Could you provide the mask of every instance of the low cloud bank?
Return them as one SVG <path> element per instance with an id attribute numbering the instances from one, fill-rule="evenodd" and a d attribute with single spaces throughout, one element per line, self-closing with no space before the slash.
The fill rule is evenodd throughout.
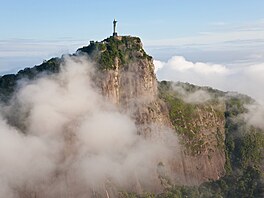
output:
<path id="1" fill-rule="evenodd" d="M 174 56 L 166 62 L 155 60 L 154 63 L 156 67 L 156 73 L 159 80 L 169 80 L 177 82 L 177 81 L 193 83 L 194 84 L 204 86 L 208 86 L 222 90 L 227 91 L 234 91 L 249 95 L 254 98 L 260 103 L 264 104 L 264 94 L 263 90 L 264 84 L 264 63 L 260 64 L 256 64 L 245 66 L 246 65 L 232 66 L 228 67 L 224 65 L 198 62 L 194 63 L 185 59 L 184 57 L 178 56 Z"/>

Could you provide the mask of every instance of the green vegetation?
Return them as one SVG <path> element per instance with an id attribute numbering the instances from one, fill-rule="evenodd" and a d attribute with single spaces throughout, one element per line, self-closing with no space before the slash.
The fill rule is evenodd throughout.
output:
<path id="1" fill-rule="evenodd" d="M 186 152 L 192 155 L 199 155 L 210 147 L 209 153 L 215 149 L 214 147 L 219 147 L 221 150 L 224 146 L 224 138 L 219 128 L 220 127 L 210 126 L 209 127 L 210 123 L 201 123 L 201 117 L 208 116 L 208 114 L 214 115 L 214 118 L 220 122 L 223 122 L 224 118 L 224 109 L 219 108 L 219 101 L 216 100 L 216 97 L 211 97 L 213 98 L 203 104 L 198 104 L 186 103 L 180 94 L 172 88 L 172 82 L 162 81 L 159 85 L 159 92 L 160 96 L 166 103 L 168 107 L 170 119 L 174 127 L 176 132 L 180 135 L 182 144 L 184 144 L 186 148 Z M 207 134 L 203 133 L 208 127 L 215 128 L 215 135 L 217 140 L 217 144 L 212 146 L 210 141 L 207 141 L 211 138 Z M 192 93 L 199 90 L 197 86 L 192 85 L 188 84 L 179 84 L 178 82 L 177 86 L 181 86 L 187 93 Z M 212 95 L 221 94 L 221 92 L 218 93 L 213 89 L 209 90 Z M 208 92 L 207 88 L 203 88 L 207 91 Z M 203 113 L 206 112 L 206 115 Z"/>
<path id="2" fill-rule="evenodd" d="M 118 197 L 121 198 L 154 198 L 156 197 L 155 194 L 151 193 L 144 193 L 140 195 L 132 192 L 120 192 Z"/>
<path id="3" fill-rule="evenodd" d="M 108 43 L 106 44 L 102 44 L 105 46 L 106 50 L 101 51 L 101 55 L 99 59 L 99 63 L 100 69 L 104 70 L 107 69 L 116 69 L 115 66 L 116 68 L 115 60 L 116 58 L 121 61 L 121 64 L 125 64 L 125 62 L 124 55 L 125 57 L 124 51 L 120 49 L 120 47 L 122 44 L 122 42 L 114 37 L 111 37 L 107 39 L 105 43 Z"/>
<path id="4" fill-rule="evenodd" d="M 263 131 L 252 126 L 248 126 L 241 115 L 242 114 L 248 112 L 243 105 L 248 104 L 253 101 L 249 97 L 241 96 L 235 96 L 230 98 L 226 102 L 226 107 L 227 109 L 225 113 L 226 121 L 226 155 L 230 165 L 228 169 L 229 173 L 232 173 L 232 170 L 237 169 L 244 169 L 250 166 L 259 167 L 263 158 L 264 140 L 264 136 Z"/>
<path id="5" fill-rule="evenodd" d="M 89 46 L 81 48 L 76 51 L 80 52 L 84 52 L 88 54 L 91 59 L 95 60 L 98 64 L 98 68 L 101 70 L 109 70 L 116 69 L 116 61 L 123 65 L 127 64 L 131 61 L 136 58 L 152 60 L 152 57 L 147 55 L 145 51 L 143 50 L 141 42 L 139 38 L 137 37 L 124 36 L 122 37 L 114 37 L 112 36 L 100 42 L 91 42 Z"/>
<path id="6" fill-rule="evenodd" d="M 227 175 L 219 181 L 213 183 L 215 187 L 222 189 L 222 193 L 226 197 L 263 197 L 264 193 L 263 173 L 264 147 L 264 132 L 261 130 L 248 125 L 245 121 L 241 115 L 247 111 L 243 105 L 248 104 L 253 101 L 248 97 L 240 95 L 234 96 L 228 98 L 226 102 L 226 111 L 225 115 L 226 119 L 226 139 L 225 143 L 226 147 L 226 159 L 227 157 L 226 167 Z M 220 182 L 225 183 L 227 188 L 223 189 L 221 187 Z"/>
<path id="7" fill-rule="evenodd" d="M 41 65 L 33 67 L 34 68 L 25 68 L 24 70 L 20 70 L 17 74 L 17 78 L 20 79 L 26 78 L 27 79 L 31 80 L 35 78 L 41 73 L 49 74 L 58 73 L 60 69 L 60 67 L 61 59 L 57 58 L 53 58 L 47 61 L 43 61 L 43 62 Z"/>
<path id="8" fill-rule="evenodd" d="M 164 192 L 158 195 L 157 194 L 157 198 L 182 198 L 191 197 L 195 197 L 199 198 L 199 192 L 197 187 L 193 187 L 177 186 L 173 186 L 172 188 L 168 189 Z"/>
<path id="9" fill-rule="evenodd" d="M 4 76 L 0 78 L 0 97 L 2 101 L 7 102 L 11 96 L 11 95 L 14 91 L 16 86 L 17 80 L 16 82 L 17 76 L 13 74 L 7 74 L 9 75 L 4 75 Z"/>
<path id="10" fill-rule="evenodd" d="M 233 198 L 259 198 L 263 197 L 263 182 L 262 184 L 259 171 L 251 167 L 249 167 L 238 175 L 232 175 L 226 176 L 218 181 L 210 182 L 205 183 L 199 186 L 174 186 L 170 189 L 166 189 L 163 193 L 156 196 L 159 198 L 186 198 L 184 197 L 193 198 L 224 198 L 222 197 L 228 198 L 232 197 Z"/>
<path id="11" fill-rule="evenodd" d="M 12 96 L 14 92 L 16 89 L 18 81 L 22 79 L 32 80 L 37 78 L 39 75 L 44 73 L 46 74 L 50 74 L 59 72 L 60 68 L 60 64 L 62 60 L 58 58 L 52 58 L 51 60 L 45 61 L 40 65 L 36 66 L 32 68 L 26 68 L 22 70 L 21 70 L 16 74 L 10 74 L 0 77 L 0 100 L 4 102 L 8 102 L 8 101 Z"/>

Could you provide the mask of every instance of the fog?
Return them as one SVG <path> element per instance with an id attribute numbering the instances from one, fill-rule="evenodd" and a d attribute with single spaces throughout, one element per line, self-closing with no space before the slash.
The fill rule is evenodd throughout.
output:
<path id="1" fill-rule="evenodd" d="M 264 130 L 264 106 L 257 103 L 253 103 L 255 104 L 245 105 L 245 107 L 248 112 L 244 114 L 243 113 L 243 117 L 247 123 L 253 126 Z"/>
<path id="2" fill-rule="evenodd" d="M 18 89 L 8 106 L 1 105 L 0 126 L 0 197 L 88 197 L 98 193 L 104 196 L 114 194 L 120 189 L 141 192 L 142 188 L 153 190 L 160 184 L 157 166 L 160 162 L 166 164 L 172 153 L 168 146 L 154 139 L 145 139 L 137 134 L 137 129 L 131 117 L 123 113 L 115 106 L 109 103 L 99 92 L 91 79 L 94 73 L 93 64 L 84 58 L 75 58 L 65 57 L 59 74 L 44 76 L 33 81 L 21 81 Z"/>
<path id="3" fill-rule="evenodd" d="M 180 85 L 180 84 L 173 83 L 172 85 L 172 89 L 178 94 L 178 98 L 179 97 L 187 103 L 198 104 L 206 103 L 208 101 L 212 99 L 212 97 L 209 92 L 208 92 L 204 90 L 197 90 L 193 92 L 187 92 L 185 88 L 184 90 L 184 85 Z"/>

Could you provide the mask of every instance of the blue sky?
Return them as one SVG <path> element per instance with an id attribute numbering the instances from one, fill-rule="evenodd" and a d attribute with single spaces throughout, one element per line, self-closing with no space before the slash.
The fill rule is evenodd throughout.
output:
<path id="1" fill-rule="evenodd" d="M 74 1 L 58 0 L 35 1 L 31 0 L 14 0 L 4 1 L 0 0 L 0 22 L 1 26 L 0 37 L 0 73 L 13 72 L 26 66 L 32 66 L 40 63 L 45 59 L 65 53 L 72 53 L 79 47 L 86 45 L 91 40 L 101 40 L 112 34 L 112 21 L 115 17 L 118 21 L 117 32 L 122 35 L 133 35 L 141 37 L 147 51 L 156 59 L 166 61 L 171 57 L 177 55 L 183 56 L 192 61 L 201 61 L 228 64 L 232 65 L 238 62 L 259 62 L 264 60 L 264 1 L 260 0 L 243 1 L 213 0 L 141 0 L 126 1 L 116 0 L 104 0 L 90 1 L 78 0 Z"/>

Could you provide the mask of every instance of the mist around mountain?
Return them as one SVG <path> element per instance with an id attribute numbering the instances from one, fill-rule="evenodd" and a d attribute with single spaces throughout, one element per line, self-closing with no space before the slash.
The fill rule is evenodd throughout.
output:
<path id="1" fill-rule="evenodd" d="M 100 42 L 92 42 L 87 46 L 78 49 L 76 53 L 45 61 L 40 65 L 22 70 L 15 74 L 4 75 L 0 79 L 0 162 L 0 193 L 1 197 L 105 197 L 264 197 L 264 183 L 263 176 L 264 168 L 263 155 L 264 141 L 263 110 L 259 104 L 248 96 L 237 93 L 224 92 L 208 87 L 201 87 L 186 83 L 166 81 L 158 82 L 155 77 L 153 59 L 144 51 L 140 38 L 127 36 L 112 36 Z"/>

